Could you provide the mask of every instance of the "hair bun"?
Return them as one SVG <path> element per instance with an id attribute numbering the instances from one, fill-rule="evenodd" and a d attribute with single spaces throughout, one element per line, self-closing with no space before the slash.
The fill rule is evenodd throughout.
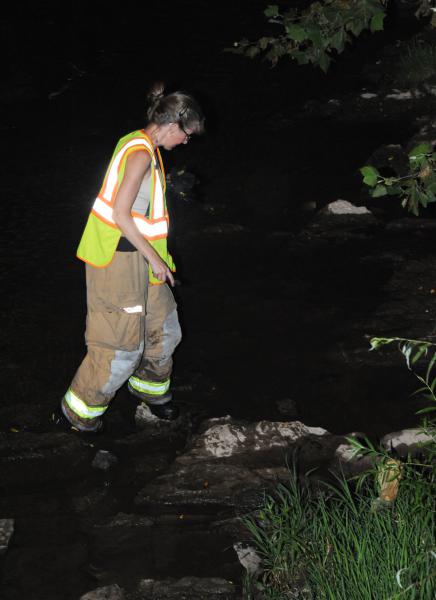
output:
<path id="1" fill-rule="evenodd" d="M 155 103 L 161 99 L 164 95 L 164 91 L 165 87 L 163 82 L 159 81 L 154 83 L 150 91 L 148 96 L 149 100 L 151 103 Z"/>

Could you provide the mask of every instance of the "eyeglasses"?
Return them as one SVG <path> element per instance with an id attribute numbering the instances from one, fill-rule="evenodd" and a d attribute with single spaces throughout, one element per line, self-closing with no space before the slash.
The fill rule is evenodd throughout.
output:
<path id="1" fill-rule="evenodd" d="M 192 132 L 191 134 L 188 134 L 184 128 L 181 123 L 179 123 L 179 127 L 185 135 L 186 137 L 186 143 L 187 141 L 188 143 L 192 136 Z"/>

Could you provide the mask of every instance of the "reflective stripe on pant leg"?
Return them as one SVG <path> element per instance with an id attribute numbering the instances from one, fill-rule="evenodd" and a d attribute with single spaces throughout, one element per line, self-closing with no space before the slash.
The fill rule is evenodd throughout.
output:
<path id="1" fill-rule="evenodd" d="M 160 396 L 166 394 L 169 388 L 170 384 L 170 378 L 162 382 L 156 382 L 148 380 L 144 380 L 139 378 L 135 376 L 131 376 L 129 379 L 130 384 L 136 391 L 151 395 L 152 396 Z"/>
<path id="2" fill-rule="evenodd" d="M 129 379 L 128 384 L 128 389 L 130 393 L 138 398 L 143 402 L 149 405 L 163 405 L 172 400 L 172 395 L 170 391 L 168 391 L 161 395 L 159 394 L 153 395 L 149 393 L 142 391 L 138 385 L 134 383 L 133 386 Z M 145 383 L 144 381 L 140 383 Z"/>
<path id="3" fill-rule="evenodd" d="M 69 388 L 65 394 L 64 399 L 69 408 L 77 415 L 83 419 L 93 419 L 102 416 L 108 407 L 106 406 L 101 406 L 97 407 L 88 405 L 81 399 Z"/>
<path id="4" fill-rule="evenodd" d="M 64 396 L 61 403 L 61 409 L 63 414 L 71 426 L 81 431 L 88 432 L 96 432 L 100 430 L 102 425 L 102 417 L 100 416 L 89 418 L 85 418 L 81 417 L 74 412 L 70 407 L 66 400 L 66 397 Z"/>

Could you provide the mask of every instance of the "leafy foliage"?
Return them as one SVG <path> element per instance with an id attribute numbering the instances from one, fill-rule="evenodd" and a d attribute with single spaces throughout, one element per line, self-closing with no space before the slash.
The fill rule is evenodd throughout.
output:
<path id="1" fill-rule="evenodd" d="M 280 26 L 281 34 L 274 36 L 265 36 L 254 42 L 244 39 L 237 43 L 229 50 L 252 58 L 262 53 L 274 66 L 281 57 L 286 55 L 295 60 L 301 65 L 310 63 L 319 67 L 326 73 L 330 65 L 332 58 L 343 51 L 347 43 L 351 42 L 368 28 L 373 33 L 383 29 L 387 0 L 323 0 L 313 2 L 305 9 L 290 8 L 281 13 L 279 5 L 269 5 L 264 12 L 270 23 Z"/>
<path id="2" fill-rule="evenodd" d="M 395 195 L 400 197 L 402 206 L 415 215 L 419 215 L 420 209 L 425 208 L 431 203 L 436 202 L 436 153 L 429 142 L 424 142 L 413 148 L 408 154 L 408 172 L 402 176 L 384 177 L 375 166 L 365 166 L 360 169 L 363 179 L 363 183 L 369 187 L 369 193 L 371 197 L 376 198 L 389 195 Z"/>

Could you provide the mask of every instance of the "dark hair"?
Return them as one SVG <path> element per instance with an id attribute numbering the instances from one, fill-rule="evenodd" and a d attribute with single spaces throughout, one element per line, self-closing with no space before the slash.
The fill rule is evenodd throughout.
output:
<path id="1" fill-rule="evenodd" d="M 149 105 L 147 111 L 147 117 L 150 122 L 160 125 L 172 123 L 179 123 L 183 130 L 190 129 L 192 133 L 199 134 L 203 133 L 204 129 L 204 115 L 197 101 L 190 95 L 180 91 L 164 95 L 164 84 L 160 82 L 156 82 L 152 87 L 148 97 Z"/>

